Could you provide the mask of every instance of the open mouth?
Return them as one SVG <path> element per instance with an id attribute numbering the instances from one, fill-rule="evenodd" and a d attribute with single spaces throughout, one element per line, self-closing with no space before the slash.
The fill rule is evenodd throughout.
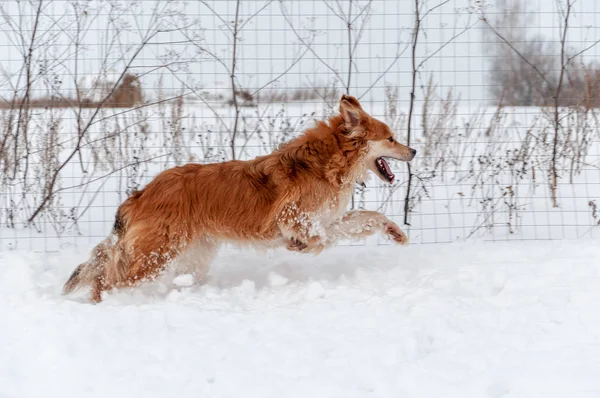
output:
<path id="1" fill-rule="evenodd" d="M 394 182 L 395 176 L 391 171 L 391 170 L 388 164 L 382 157 L 379 157 L 375 159 L 375 164 L 381 176 L 391 184 Z"/>

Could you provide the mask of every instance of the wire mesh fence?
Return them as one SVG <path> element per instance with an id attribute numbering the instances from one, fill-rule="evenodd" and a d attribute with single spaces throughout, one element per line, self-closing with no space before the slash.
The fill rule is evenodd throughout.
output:
<path id="1" fill-rule="evenodd" d="M 90 245 L 109 234 L 116 208 L 132 190 L 143 187 L 157 172 L 186 162 L 216 162 L 265 155 L 315 122 L 336 113 L 340 96 L 346 92 L 359 98 L 366 111 L 389 124 L 399 140 L 416 148 L 419 154 L 411 164 L 393 163 L 397 183 L 389 187 L 372 178 L 365 187 L 356 186 L 352 207 L 381 210 L 406 229 L 413 243 L 433 243 L 469 239 L 573 239 L 598 236 L 600 193 L 600 61 L 600 7 L 593 1 L 372 0 L 222 1 L 13 0 L 0 3 L 0 248 L 54 251 L 68 245 Z"/>

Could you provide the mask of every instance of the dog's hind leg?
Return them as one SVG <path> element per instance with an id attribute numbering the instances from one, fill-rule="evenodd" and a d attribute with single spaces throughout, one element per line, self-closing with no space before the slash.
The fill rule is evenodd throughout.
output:
<path id="1" fill-rule="evenodd" d="M 63 287 L 63 292 L 66 294 L 85 286 L 91 286 L 92 290 L 91 298 L 93 302 L 101 302 L 101 293 L 104 289 L 104 285 L 106 269 L 110 267 L 114 257 L 114 243 L 115 237 L 111 235 L 95 247 L 92 251 L 88 260 L 77 267 Z"/>
<path id="2" fill-rule="evenodd" d="M 141 282 L 154 280 L 167 266 L 171 261 L 176 259 L 185 245 L 186 235 L 177 231 L 170 230 L 161 225 L 156 226 L 149 223 L 144 224 L 140 223 L 129 228 L 119 242 L 118 258 L 114 263 L 114 267 L 107 272 L 106 282 L 106 289 L 133 286 Z"/>

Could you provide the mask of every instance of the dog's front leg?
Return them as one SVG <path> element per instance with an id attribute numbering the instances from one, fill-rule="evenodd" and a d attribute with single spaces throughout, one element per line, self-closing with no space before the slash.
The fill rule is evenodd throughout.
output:
<path id="1" fill-rule="evenodd" d="M 315 253 L 321 252 L 325 246 L 322 238 L 318 232 L 309 214 L 301 211 L 295 207 L 290 207 L 278 218 L 278 226 L 286 244 L 286 248 L 291 251 L 296 251 L 306 253 L 310 252 Z"/>
<path id="2" fill-rule="evenodd" d="M 360 210 L 358 211 L 351 211 L 346 213 L 341 220 L 331 225 L 327 230 L 328 242 L 336 240 L 345 239 L 355 240 L 364 238 L 377 232 L 381 232 L 396 242 L 403 245 L 408 244 L 408 238 L 399 226 L 382 214 L 374 211 L 368 211 Z"/>

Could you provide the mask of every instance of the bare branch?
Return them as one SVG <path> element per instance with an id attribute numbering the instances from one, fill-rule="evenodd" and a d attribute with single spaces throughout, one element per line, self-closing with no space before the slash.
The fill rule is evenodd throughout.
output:
<path id="1" fill-rule="evenodd" d="M 268 0 L 266 4 L 245 20 L 240 26 L 238 30 L 238 32 L 242 30 L 250 21 L 267 8 L 274 0 Z"/>
<path id="2" fill-rule="evenodd" d="M 333 68 L 319 56 L 309 43 L 306 42 L 298 32 L 291 21 L 283 4 L 283 0 L 280 0 L 282 14 L 288 25 L 292 30 L 292 31 L 296 37 L 303 45 L 307 47 L 312 54 L 317 60 L 334 74 L 341 84 L 344 84 L 343 80 L 340 74 L 337 70 Z"/>
<path id="3" fill-rule="evenodd" d="M 348 67 L 346 87 L 346 94 L 349 94 L 352 73 L 353 57 L 352 34 L 352 23 L 349 21 L 351 17 L 352 11 L 352 6 L 353 2 L 351 0 L 348 2 L 349 6 L 348 13 L 347 31 L 348 49 Z"/>
<path id="4" fill-rule="evenodd" d="M 588 51 L 597 45 L 600 44 L 600 39 L 597 40 L 590 45 L 586 47 L 580 51 L 569 57 L 568 58 L 566 63 L 569 64 L 574 59 Z"/>
<path id="5" fill-rule="evenodd" d="M 73 185 L 66 187 L 62 187 L 54 190 L 54 194 L 64 191 L 66 191 L 81 187 L 86 186 L 110 176 L 114 174 L 127 168 L 145 163 L 148 163 L 160 158 L 166 157 L 171 155 L 171 153 L 167 153 L 159 155 L 149 158 L 129 163 L 110 172 L 95 178 L 91 179 L 79 184 Z"/>
<path id="6" fill-rule="evenodd" d="M 232 99 L 235 115 L 231 139 L 231 155 L 233 160 L 236 160 L 235 151 L 235 142 L 237 134 L 240 114 L 240 109 L 237 98 L 238 92 L 236 82 L 236 68 L 238 37 L 239 32 L 238 28 L 239 20 L 239 16 L 240 0 L 237 0 L 236 7 L 236 11 L 233 31 L 232 34 L 233 39 L 232 58 L 230 72 L 231 89 L 232 93 Z"/>
<path id="7" fill-rule="evenodd" d="M 540 71 L 538 67 L 532 63 L 518 50 L 502 35 L 492 26 L 487 18 L 483 17 L 481 19 L 494 34 L 503 42 L 528 65 L 539 75 L 541 79 L 548 84 L 551 85 L 550 80 L 549 82 L 544 73 Z"/>
<path id="8" fill-rule="evenodd" d="M 396 56 L 393 59 L 388 66 L 375 80 L 372 84 L 368 86 L 366 90 L 361 93 L 358 97 L 358 100 L 362 98 L 372 89 L 378 84 L 380 80 L 384 78 L 406 51 L 410 47 L 411 43 L 407 42 L 402 50 L 397 52 Z M 398 41 L 397 46 L 398 50 L 400 49 L 401 43 Z"/>
<path id="9" fill-rule="evenodd" d="M 359 18 L 366 12 L 370 11 L 370 8 L 373 0 L 369 0 L 367 4 L 363 7 L 362 7 L 360 11 L 350 22 L 351 25 L 353 25 L 356 21 Z"/>
<path id="10" fill-rule="evenodd" d="M 445 42 L 433 52 L 423 59 L 419 64 L 417 68 L 418 69 L 419 69 L 430 59 L 436 55 L 452 42 L 472 28 L 476 26 L 479 21 L 477 21 L 472 24 L 467 26 L 462 30 L 458 33 L 453 36 L 448 40 Z"/>
<path id="11" fill-rule="evenodd" d="M 450 0 L 446 0 L 442 2 L 428 10 L 422 17 L 422 19 L 425 19 L 430 13 L 439 8 L 443 6 L 448 3 L 449 3 Z"/>
<path id="12" fill-rule="evenodd" d="M 421 25 L 421 19 L 420 15 L 421 7 L 420 0 L 415 0 L 415 14 L 412 41 L 412 52 L 411 56 L 412 72 L 412 78 L 409 109 L 407 125 L 407 146 L 410 146 L 411 142 L 412 122 L 415 99 L 416 81 L 418 69 L 416 62 L 416 52 Z M 410 162 L 407 162 L 408 177 L 407 186 L 404 203 L 404 225 L 410 225 L 409 221 L 410 207 L 410 198 L 412 175 Z"/>
<path id="13" fill-rule="evenodd" d="M 218 18 L 225 27 L 232 33 L 233 33 L 233 30 L 229 23 L 222 18 L 219 13 L 218 13 L 209 5 L 207 1 L 203 0 L 199 0 L 202 4 L 208 8 L 216 18 Z"/>
<path id="14" fill-rule="evenodd" d="M 566 10 L 564 14 L 563 29 L 560 41 L 561 49 L 561 66 L 559 78 L 554 97 L 554 133 L 550 175 L 550 185 L 553 207 L 558 207 L 557 194 L 558 173 L 557 168 L 558 146 L 560 129 L 559 100 L 563 84 L 566 67 L 567 69 L 568 60 L 565 53 L 566 47 L 566 39 L 569 26 L 569 18 L 571 13 L 573 2 L 570 0 L 566 0 Z"/>
<path id="15" fill-rule="evenodd" d="M 282 77 L 286 75 L 293 67 L 299 63 L 301 59 L 303 59 L 309 50 L 308 48 L 305 48 L 304 52 L 301 53 L 286 69 L 274 78 L 270 80 L 260 87 L 251 93 L 250 97 L 253 97 L 264 89 L 277 81 Z M 246 99 L 242 104 L 243 107 L 250 99 Z"/>

